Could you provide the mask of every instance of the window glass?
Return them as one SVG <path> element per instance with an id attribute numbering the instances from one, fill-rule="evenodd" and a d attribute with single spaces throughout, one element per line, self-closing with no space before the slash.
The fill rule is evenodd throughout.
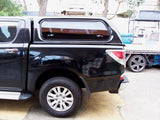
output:
<path id="1" fill-rule="evenodd" d="M 13 40 L 15 38 L 17 30 L 18 23 L 16 22 L 0 22 L 0 42 L 9 42 Z"/>
<path id="2" fill-rule="evenodd" d="M 109 36 L 109 33 L 107 29 L 103 23 L 98 21 L 62 21 L 44 21 L 41 25 L 41 30 L 42 38 L 48 40 L 78 40 L 85 41 L 103 40 L 107 40 Z"/>

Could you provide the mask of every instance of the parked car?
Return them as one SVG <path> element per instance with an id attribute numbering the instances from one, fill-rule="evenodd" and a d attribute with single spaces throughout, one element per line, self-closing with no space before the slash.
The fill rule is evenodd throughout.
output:
<path id="1" fill-rule="evenodd" d="M 82 101 L 82 93 L 81 88 L 86 88 L 88 99 L 90 95 L 90 93 L 102 91 L 108 91 L 112 93 L 118 93 L 119 88 L 124 84 L 125 85 L 128 81 L 124 74 L 125 53 L 124 49 L 124 45 L 119 34 L 116 30 L 106 19 L 98 18 L 44 18 L 46 17 L 38 18 L 12 17 L 1 17 L 0 20 L 0 99 L 23 100 L 31 98 L 35 91 L 39 89 L 39 98 L 41 106 L 52 115 L 59 117 L 64 117 L 74 114 L 79 108 Z"/>

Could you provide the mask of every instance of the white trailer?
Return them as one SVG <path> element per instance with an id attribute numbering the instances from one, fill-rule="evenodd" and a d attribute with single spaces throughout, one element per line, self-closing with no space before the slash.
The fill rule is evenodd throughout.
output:
<path id="1" fill-rule="evenodd" d="M 130 70 L 134 72 L 141 72 L 148 64 L 148 66 L 152 66 L 154 63 L 154 56 L 156 55 L 160 55 L 160 45 L 137 45 L 132 44 L 130 45 L 126 45 L 125 50 L 126 48 L 126 64 L 129 69 Z"/>
<path id="2" fill-rule="evenodd" d="M 160 19 L 160 11 L 149 11 L 144 10 L 140 11 L 137 18 L 131 21 L 134 23 L 133 40 L 132 44 L 126 44 L 126 48 L 125 46 L 126 52 L 126 65 L 129 69 L 130 70 L 134 72 L 141 72 L 147 65 L 152 66 L 154 63 L 154 59 L 155 55 L 160 55 L 160 25 L 159 27 Z"/>

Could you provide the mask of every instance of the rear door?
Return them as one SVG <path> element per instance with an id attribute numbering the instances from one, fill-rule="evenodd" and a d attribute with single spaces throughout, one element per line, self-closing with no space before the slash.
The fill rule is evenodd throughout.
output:
<path id="1" fill-rule="evenodd" d="M 24 58 L 24 40 L 25 36 L 24 31 L 21 30 L 25 27 L 25 23 L 23 20 L 15 19 L 0 19 L 0 90 L 6 91 L 10 90 L 15 91 L 21 91 L 22 87 L 22 76 L 24 75 L 23 71 L 24 65 L 23 66 Z"/>

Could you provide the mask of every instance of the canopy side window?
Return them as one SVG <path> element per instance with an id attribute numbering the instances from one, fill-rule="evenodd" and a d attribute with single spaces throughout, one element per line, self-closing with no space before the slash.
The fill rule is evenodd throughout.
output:
<path id="1" fill-rule="evenodd" d="M 46 40 L 69 40 L 75 40 L 86 41 L 84 40 L 91 41 L 98 40 L 105 41 L 109 38 L 110 34 L 106 27 L 102 22 L 96 21 L 63 21 L 64 22 L 58 21 L 44 21 L 41 25 L 41 34 L 43 39 Z"/>

